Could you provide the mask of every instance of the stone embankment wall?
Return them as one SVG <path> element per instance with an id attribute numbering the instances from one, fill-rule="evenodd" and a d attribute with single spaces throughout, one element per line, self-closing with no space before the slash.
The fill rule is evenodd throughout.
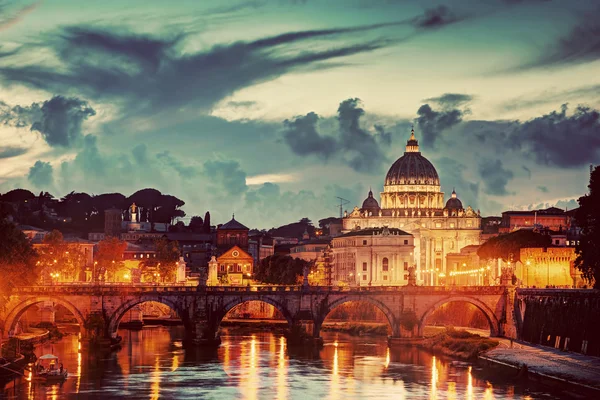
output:
<path id="1" fill-rule="evenodd" d="M 517 296 L 517 308 L 515 312 L 520 320 L 520 339 L 535 344 L 539 344 L 565 350 L 596 356 L 600 356 L 600 290 L 583 289 L 563 290 L 553 290 L 519 289 Z"/>

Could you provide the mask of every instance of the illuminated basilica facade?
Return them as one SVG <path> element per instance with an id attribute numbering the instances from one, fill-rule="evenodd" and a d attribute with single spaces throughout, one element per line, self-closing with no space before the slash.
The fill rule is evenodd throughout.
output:
<path id="1" fill-rule="evenodd" d="M 446 254 L 457 253 L 466 245 L 480 244 L 481 220 L 479 210 L 475 211 L 469 206 L 465 209 L 454 191 L 449 199 L 444 204 L 444 194 L 441 190 L 439 177 L 435 168 L 420 152 L 418 143 L 412 130 L 410 138 L 407 142 L 405 153 L 391 167 L 386 176 L 383 191 L 380 195 L 381 205 L 376 201 L 371 190 L 360 208 L 356 206 L 351 213 L 346 212 L 343 219 L 343 231 L 347 233 L 361 229 L 386 227 L 400 229 L 414 236 L 414 263 L 416 267 L 416 276 L 419 283 L 426 284 L 441 284 L 440 279 L 451 273 L 446 264 Z"/>

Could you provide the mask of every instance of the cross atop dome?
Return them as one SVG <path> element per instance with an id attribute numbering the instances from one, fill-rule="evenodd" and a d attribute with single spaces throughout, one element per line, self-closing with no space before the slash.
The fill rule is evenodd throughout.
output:
<path id="1" fill-rule="evenodd" d="M 415 137 L 414 130 L 414 125 L 412 125 L 411 128 L 411 135 L 408 141 L 407 142 L 406 148 L 406 152 L 419 152 L 419 149 L 418 142 Z"/>

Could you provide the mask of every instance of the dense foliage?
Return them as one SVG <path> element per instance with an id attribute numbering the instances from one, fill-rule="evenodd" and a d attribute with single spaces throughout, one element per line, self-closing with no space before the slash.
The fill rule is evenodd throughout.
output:
<path id="1" fill-rule="evenodd" d="M 19 223 L 33 225 L 47 230 L 58 229 L 64 232 L 71 230 L 81 232 L 101 231 L 104 226 L 104 210 L 112 208 L 122 209 L 124 220 L 129 217 L 127 211 L 134 202 L 138 208 L 140 222 L 161 223 L 172 223 L 175 219 L 185 217 L 185 212 L 180 208 L 186 203 L 173 195 L 163 194 L 155 189 L 142 189 L 128 197 L 119 193 L 109 193 L 97 195 L 90 195 L 86 193 L 71 192 L 60 199 L 55 199 L 49 192 L 42 192 L 37 196 L 28 190 L 20 189 L 15 189 L 0 196 L 0 215 L 11 214 Z M 53 218 L 48 218 L 52 209 L 57 213 Z"/>
<path id="2" fill-rule="evenodd" d="M 103 240 L 98 243 L 95 258 L 97 264 L 95 268 L 95 274 L 104 274 L 106 272 L 110 280 L 114 275 L 118 271 L 124 266 L 123 255 L 127 247 L 127 243 L 115 237 L 110 237 Z M 95 281 L 97 275 L 94 278 Z"/>
<path id="3" fill-rule="evenodd" d="M 290 285 L 300 283 L 302 282 L 304 268 L 309 268 L 310 264 L 309 262 L 301 259 L 293 258 L 287 255 L 275 254 L 265 258 L 255 267 L 254 274 L 254 279 L 260 282 L 272 284 Z"/>
<path id="4" fill-rule="evenodd" d="M 500 235 L 492 238 L 479 247 L 477 253 L 480 258 L 484 260 L 501 258 L 505 261 L 520 261 L 520 249 L 530 247 L 547 247 L 551 245 L 551 240 L 550 236 L 541 234 L 530 230 L 520 230 L 509 233 Z"/>
<path id="5" fill-rule="evenodd" d="M 38 277 L 38 273 L 39 265 L 36 263 L 37 259 L 37 255 L 26 236 L 13 224 L 0 218 L 0 302 L 4 296 L 9 296 L 11 288 L 17 286 L 34 284 Z"/>
<path id="6" fill-rule="evenodd" d="M 593 283 L 594 288 L 600 289 L 600 166 L 596 166 L 591 175 L 589 186 L 589 194 L 580 197 L 578 201 L 580 206 L 577 210 L 575 216 L 576 224 L 581 230 L 581 235 L 576 248 L 577 257 L 575 261 L 575 266 L 582 271 L 582 275 L 588 282 Z"/>
<path id="7" fill-rule="evenodd" d="M 85 265 L 85 256 L 76 244 L 70 243 L 64 240 L 62 233 L 54 229 L 44 237 L 42 244 L 38 250 L 39 257 L 38 261 L 41 268 L 41 278 L 46 282 L 50 282 L 54 279 L 67 280 L 73 281 L 78 280 Z"/>
<path id="8" fill-rule="evenodd" d="M 156 257 L 144 259 L 140 264 L 142 269 L 142 273 L 147 281 L 150 280 L 165 282 L 175 281 L 177 266 L 180 256 L 180 252 L 177 241 L 170 241 L 165 238 L 161 238 L 156 240 L 155 239 Z M 154 274 L 160 274 L 155 277 Z"/>

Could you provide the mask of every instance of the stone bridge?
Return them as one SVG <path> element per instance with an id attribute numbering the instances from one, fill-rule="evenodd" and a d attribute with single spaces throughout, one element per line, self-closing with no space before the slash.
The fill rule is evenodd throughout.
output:
<path id="1" fill-rule="evenodd" d="M 7 304 L 0 312 L 0 331 L 5 339 L 13 332 L 18 321 L 28 308 L 40 303 L 49 302 L 63 306 L 72 313 L 80 325 L 82 338 L 107 341 L 117 336 L 117 329 L 121 320 L 129 310 L 144 302 L 153 301 L 167 305 L 174 310 L 184 323 L 187 343 L 206 344 L 217 341 L 220 323 L 229 311 L 240 304 L 250 301 L 261 301 L 272 305 L 285 317 L 291 327 L 295 324 L 301 324 L 314 338 L 319 338 L 322 324 L 329 313 L 339 305 L 352 301 L 363 301 L 374 305 L 386 315 L 392 332 L 392 338 L 421 337 L 428 317 L 436 310 L 447 303 L 459 301 L 472 304 L 482 311 L 489 323 L 491 336 L 517 337 L 514 307 L 516 289 L 510 286 L 464 287 L 450 287 L 394 286 L 350 288 L 299 286 L 205 287 L 177 286 L 107 285 L 74 284 L 15 288 Z M 412 330 L 406 330 L 406 315 L 415 315 L 417 319 Z"/>

